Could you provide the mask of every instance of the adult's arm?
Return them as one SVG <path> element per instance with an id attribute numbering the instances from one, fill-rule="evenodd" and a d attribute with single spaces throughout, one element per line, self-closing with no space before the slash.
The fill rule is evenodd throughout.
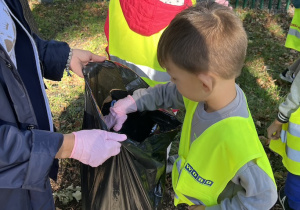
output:
<path id="1" fill-rule="evenodd" d="M 46 189 L 46 183 L 48 179 L 48 174 L 55 156 L 62 144 L 63 140 L 63 135 L 58 133 L 34 129 L 21 131 L 14 126 L 0 119 L 0 188 L 14 189 L 17 188 L 32 190 L 43 191 Z"/>
<path id="2" fill-rule="evenodd" d="M 32 34 L 35 41 L 38 50 L 40 61 L 42 65 L 43 76 L 47 79 L 48 79 L 56 81 L 60 81 L 63 75 L 63 72 L 66 66 L 67 60 L 69 55 L 70 49 L 69 45 L 65 42 L 61 42 L 53 40 L 47 41 L 42 39 L 38 36 L 36 34 Z"/>
<path id="3" fill-rule="evenodd" d="M 135 101 L 137 105 L 137 110 L 139 111 L 150 110 L 156 110 L 160 108 L 165 108 L 163 109 L 171 108 L 178 109 L 184 107 L 183 97 L 182 96 L 178 91 L 175 84 L 171 82 L 161 85 L 156 85 L 155 87 L 151 87 L 146 89 L 140 89 L 135 91 L 132 97 Z"/>
<path id="4" fill-rule="evenodd" d="M 34 34 L 33 36 L 37 45 L 38 50 L 43 72 L 45 78 L 57 81 L 61 80 L 62 76 L 63 76 L 63 72 L 66 67 L 67 61 L 69 57 L 70 49 L 67 43 L 63 42 L 53 41 L 55 40 L 47 41 L 43 40 Z M 73 49 L 71 59 L 69 65 L 69 67 L 74 73 L 83 78 L 82 68 L 90 62 L 102 62 L 106 60 L 106 57 L 97 55 L 89 51 L 78 49 Z"/>

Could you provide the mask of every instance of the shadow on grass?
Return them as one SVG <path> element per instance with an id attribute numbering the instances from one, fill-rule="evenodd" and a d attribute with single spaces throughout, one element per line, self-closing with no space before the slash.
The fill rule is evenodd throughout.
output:
<path id="1" fill-rule="evenodd" d="M 58 118 L 57 121 L 58 121 L 56 125 L 58 128 L 59 132 L 65 133 L 69 133 L 75 131 L 81 130 L 82 129 L 82 125 L 84 110 L 84 95 L 85 94 L 81 93 L 76 100 L 72 101 L 70 105 L 64 110 Z"/>
<path id="2" fill-rule="evenodd" d="M 84 95 L 82 92 L 77 99 L 72 101 L 70 105 L 66 107 L 66 108 L 58 117 L 55 121 L 55 125 L 60 133 L 70 133 L 74 131 L 82 130 L 82 125 L 84 110 Z M 71 159 L 61 159 L 60 162 L 60 166 L 58 174 L 58 178 L 57 182 L 52 182 L 52 187 L 54 191 L 62 192 L 72 185 L 75 187 L 77 186 L 81 186 L 80 169 L 80 164 L 77 160 Z M 56 197 L 55 202 L 55 206 L 60 209 L 65 209 L 82 210 L 82 201 L 77 202 L 75 198 L 71 201 L 66 204 L 64 204 L 60 201 L 58 197 Z"/>
<path id="3" fill-rule="evenodd" d="M 258 131 L 258 135 L 267 137 L 267 133 L 266 131 L 271 122 L 276 118 L 279 104 L 283 101 L 290 88 L 290 84 L 282 82 L 279 78 L 279 74 L 290 64 L 297 59 L 297 54 L 291 54 L 289 49 L 284 47 L 285 40 L 291 18 L 280 14 L 275 17 L 284 34 L 278 34 L 270 29 L 270 14 L 248 13 L 243 20 L 245 28 L 248 34 L 249 43 L 246 61 L 243 70 L 242 75 L 238 78 L 237 82 L 244 91 L 248 100 L 248 104 Z M 273 153 L 265 145 L 265 149 L 270 161 L 274 174 L 278 188 L 284 185 L 286 175 L 286 171 L 281 161 L 281 157 Z M 278 207 L 273 207 L 273 209 L 282 209 Z"/>
<path id="4" fill-rule="evenodd" d="M 289 58 L 292 56 L 292 61 L 297 59 L 294 55 L 290 55 L 290 50 L 284 47 L 286 33 L 282 35 L 283 34 L 276 35 L 276 33 L 272 32 L 268 26 L 268 21 L 271 17 L 266 13 L 248 13 L 243 20 L 245 28 L 248 34 L 249 44 L 244 68 L 242 74 L 237 80 L 237 82 L 244 91 L 248 100 L 248 104 L 255 122 L 259 121 L 257 127 L 259 135 L 266 135 L 266 129 L 276 116 L 278 110 L 278 106 L 288 92 L 290 87 L 290 84 L 282 82 L 279 78 L 279 74 L 285 69 L 290 62 Z M 280 17 L 283 19 L 289 19 L 286 17 Z M 286 28 L 282 29 L 286 32 Z"/>

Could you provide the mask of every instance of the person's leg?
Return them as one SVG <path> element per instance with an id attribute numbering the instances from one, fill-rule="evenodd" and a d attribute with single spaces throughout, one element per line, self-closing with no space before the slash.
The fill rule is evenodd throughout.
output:
<path id="1" fill-rule="evenodd" d="M 300 69 L 300 58 L 297 59 L 297 60 L 284 71 L 279 75 L 282 80 L 292 83 L 295 77 L 299 71 Z"/>
<path id="2" fill-rule="evenodd" d="M 293 209 L 296 210 L 300 210 L 300 176 L 295 175 L 290 173 L 288 173 L 285 186 L 285 193 L 287 197 L 289 206 Z"/>
<path id="3" fill-rule="evenodd" d="M 293 74 L 295 75 L 293 76 L 296 76 L 300 69 L 300 58 L 298 58 L 292 65 L 288 67 L 289 71 Z"/>
<path id="4" fill-rule="evenodd" d="M 281 75 L 279 75 L 280 79 L 281 79 L 287 82 L 292 83 L 294 79 L 293 75 L 293 71 L 292 73 L 288 68 L 286 70 L 279 74 Z"/>

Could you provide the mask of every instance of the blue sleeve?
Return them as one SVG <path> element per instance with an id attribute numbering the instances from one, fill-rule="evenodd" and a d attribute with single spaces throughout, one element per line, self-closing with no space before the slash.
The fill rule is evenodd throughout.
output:
<path id="1" fill-rule="evenodd" d="M 33 37 L 36 43 L 38 49 L 40 61 L 41 61 L 43 71 L 44 75 L 43 76 L 47 79 L 53 80 L 56 81 L 60 81 L 63 75 L 63 72 L 65 68 L 67 61 L 70 49 L 69 45 L 66 43 L 52 40 L 48 41 L 42 39 L 35 34 L 33 34 Z"/>
<path id="2" fill-rule="evenodd" d="M 5 125 L 0 125 L 0 178 L 0 188 L 13 189 L 20 188 L 24 189 L 42 191 L 46 190 L 46 183 L 48 180 L 48 175 L 56 154 L 60 147 L 63 141 L 63 134 L 40 130 L 27 130 L 22 132 L 16 127 L 7 124 Z"/>

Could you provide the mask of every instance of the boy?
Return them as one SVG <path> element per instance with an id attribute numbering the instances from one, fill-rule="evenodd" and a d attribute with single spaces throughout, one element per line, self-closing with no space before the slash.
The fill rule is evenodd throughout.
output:
<path id="1" fill-rule="evenodd" d="M 240 74 L 245 57 L 247 46 L 247 37 L 241 22 L 231 9 L 208 1 L 203 1 L 198 5 L 187 9 L 178 14 L 162 34 L 158 46 L 158 61 L 166 70 L 171 77 L 171 82 L 151 88 L 134 91 L 134 95 L 118 101 L 111 109 L 111 113 L 105 118 L 108 125 L 118 131 L 127 117 L 126 114 L 136 111 L 153 110 L 160 108 L 187 108 L 183 126 L 178 154 L 179 156 L 174 165 L 172 173 L 172 183 L 175 193 L 174 204 L 187 203 L 191 209 L 257 209 L 261 210 L 270 209 L 275 203 L 277 198 L 276 187 L 269 162 L 257 135 L 254 124 L 248 109 L 246 100 L 242 91 L 235 83 L 235 78 Z"/>
<path id="2" fill-rule="evenodd" d="M 299 140 L 300 136 L 299 132 L 300 96 L 300 74 L 298 73 L 295 78 L 291 86 L 291 90 L 284 102 L 280 104 L 279 108 L 279 112 L 276 120 L 269 126 L 268 130 L 268 138 L 272 140 L 270 144 L 270 148 L 281 155 L 283 159 L 282 161 L 288 172 L 285 185 L 279 192 L 279 200 L 281 204 L 285 210 L 293 209 L 296 210 L 300 210 L 300 153 Z"/>

